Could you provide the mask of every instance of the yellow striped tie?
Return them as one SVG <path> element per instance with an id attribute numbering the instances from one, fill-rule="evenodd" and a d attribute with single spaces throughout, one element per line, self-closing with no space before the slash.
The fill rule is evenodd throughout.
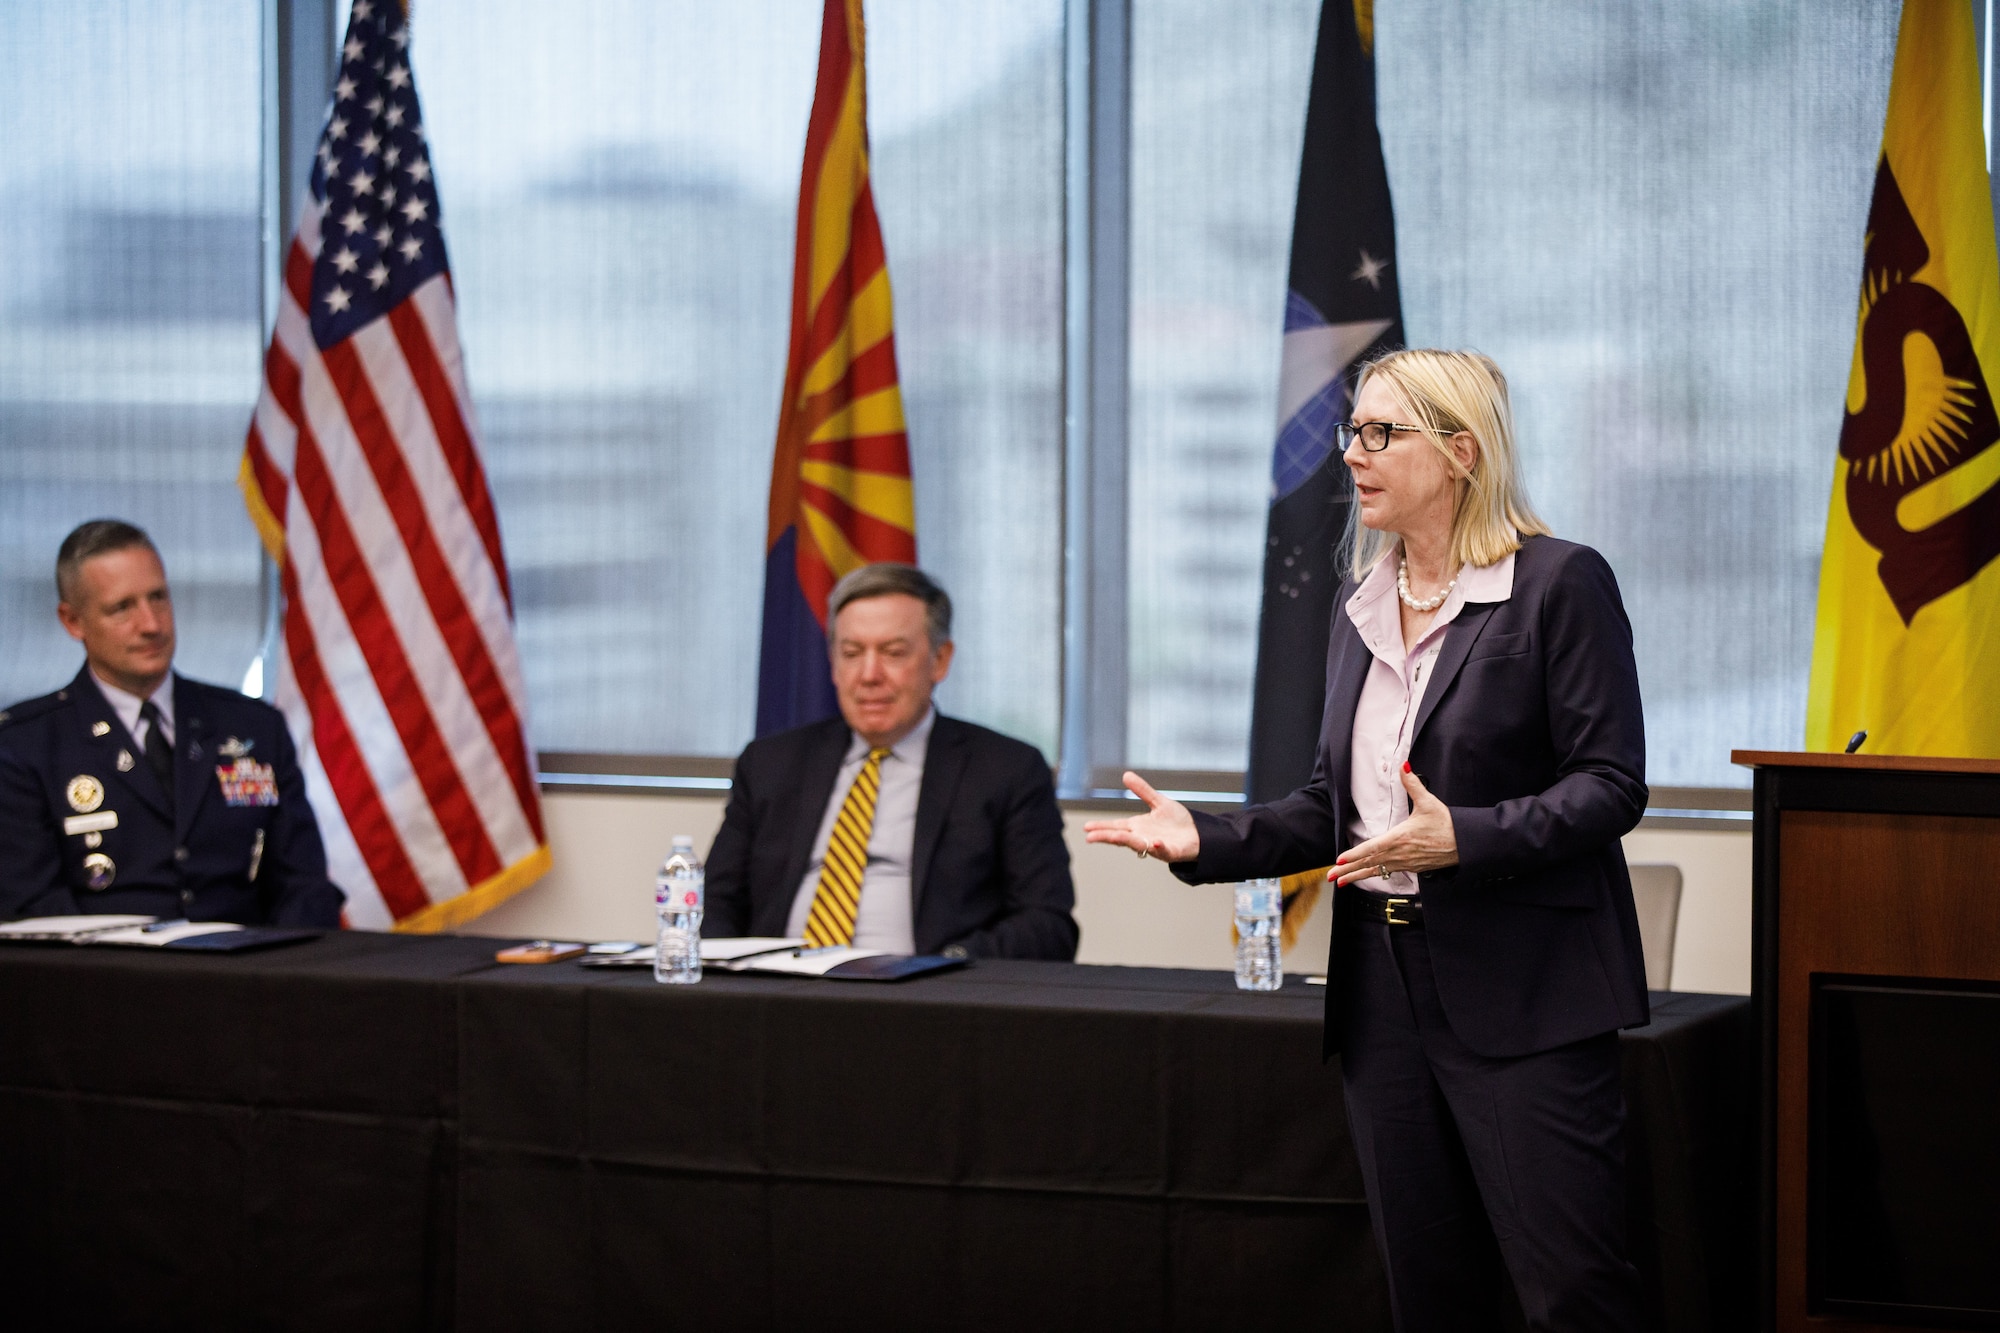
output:
<path id="1" fill-rule="evenodd" d="M 804 930 L 804 938 L 809 948 L 851 944 L 860 905 L 861 884 L 880 784 L 880 763 L 892 752 L 886 748 L 872 749 L 843 802 L 830 836 L 820 877 Z"/>

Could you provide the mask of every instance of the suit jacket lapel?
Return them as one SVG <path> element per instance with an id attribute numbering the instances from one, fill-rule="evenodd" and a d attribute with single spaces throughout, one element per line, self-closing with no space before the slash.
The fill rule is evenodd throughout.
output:
<path id="1" fill-rule="evenodd" d="M 70 685 L 70 693 L 77 703 L 78 714 L 85 727 L 87 745 L 93 753 L 102 756 L 102 767 L 145 805 L 164 818 L 168 813 L 166 796 L 120 718 L 90 675 L 87 665 Z M 116 755 L 122 750 L 131 756 L 131 765 L 121 770 L 116 762 Z M 103 735 L 96 734 L 96 725 L 104 723 Z"/>
<path id="2" fill-rule="evenodd" d="M 792 831 L 792 842 L 785 864 L 785 874 L 780 887 L 788 910 L 810 860 L 814 841 L 852 736 L 844 722 L 835 717 L 807 741 L 798 776 L 796 808 Z"/>
<path id="3" fill-rule="evenodd" d="M 921 905 L 929 865 L 936 852 L 945 818 L 966 765 L 965 741 L 967 732 L 956 722 L 939 714 L 934 721 L 926 753 L 919 793 L 911 867 L 912 918 L 914 922 Z"/>
<path id="4" fill-rule="evenodd" d="M 183 832 L 191 826 L 195 814 L 211 785 L 205 778 L 208 771 L 207 760 L 211 747 L 206 735 L 207 725 L 194 692 L 182 688 L 182 682 L 176 676 L 174 694 L 176 728 L 174 773 L 176 782 L 175 801 L 177 832 Z"/>
<path id="5" fill-rule="evenodd" d="M 1413 739 L 1420 736 L 1427 722 L 1452 684 L 1498 603 L 1471 604 L 1467 603 L 1448 628 L 1421 705 L 1412 735 Z"/>
<path id="6" fill-rule="evenodd" d="M 1352 803 L 1348 794 L 1353 721 L 1362 690 L 1374 658 L 1348 615 L 1344 599 L 1335 606 L 1324 726 L 1329 766 L 1325 777 L 1330 789 L 1338 794 L 1338 813 L 1343 830 L 1352 822 Z"/>

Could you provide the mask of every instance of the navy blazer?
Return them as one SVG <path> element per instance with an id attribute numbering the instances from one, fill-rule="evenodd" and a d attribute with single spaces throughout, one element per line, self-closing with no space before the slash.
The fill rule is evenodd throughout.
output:
<path id="1" fill-rule="evenodd" d="M 1418 714 L 1410 761 L 1417 775 L 1451 811 L 1460 863 L 1418 878 L 1439 996 L 1454 1033 L 1474 1052 L 1491 1057 L 1522 1056 L 1649 1020 L 1643 954 L 1620 837 L 1637 825 L 1646 805 L 1643 721 L 1630 626 L 1609 564 L 1594 549 L 1548 537 L 1529 537 L 1516 554 L 1511 597 L 1502 603 L 1466 604 L 1448 628 Z M 1354 841 L 1349 776 L 1353 718 L 1372 657 L 1343 606 L 1357 586 L 1350 578 L 1335 603 L 1329 646 L 1326 701 L 1315 771 L 1307 786 L 1278 801 L 1224 816 L 1196 814 L 1201 853 L 1174 871 L 1191 883 L 1296 873 L 1329 864 Z M 1337 969 L 1344 933 L 1356 927 L 1337 897 L 1327 999 L 1326 1051 L 1338 1050 L 1341 990 Z"/>
<path id="2" fill-rule="evenodd" d="M 235 692 L 174 675 L 174 797 L 171 807 L 154 773 L 86 667 L 65 689 L 0 713 L 0 918 L 88 913 L 132 913 L 256 924 L 339 926 L 344 896 L 327 878 L 323 846 L 284 719 L 275 708 Z M 114 828 L 70 831 L 65 822 L 92 817 L 116 816 Z M 93 889 L 91 856 L 110 861 L 110 884 Z M 86 800 L 72 799 L 72 784 L 81 777 Z M 96 784 L 96 807 L 88 797 L 90 781 Z"/>
<path id="3" fill-rule="evenodd" d="M 919 791 L 912 864 L 913 930 L 916 952 L 930 955 L 958 945 L 970 956 L 1071 960 L 1078 940 L 1068 854 L 1049 768 L 1035 747 L 978 726 L 939 714 L 932 727 Z M 782 937 L 852 733 L 837 717 L 751 742 L 739 758 L 725 815 L 707 861 L 705 934 Z"/>

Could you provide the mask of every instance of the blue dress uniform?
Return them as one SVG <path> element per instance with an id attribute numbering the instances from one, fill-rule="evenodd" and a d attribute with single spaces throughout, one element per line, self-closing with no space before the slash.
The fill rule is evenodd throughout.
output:
<path id="1" fill-rule="evenodd" d="M 132 913 L 256 924 L 339 926 L 344 896 L 327 878 L 324 849 L 286 725 L 278 710 L 236 692 L 173 676 L 172 800 L 86 666 L 65 689 L 0 712 L 0 919 L 85 913 Z"/>

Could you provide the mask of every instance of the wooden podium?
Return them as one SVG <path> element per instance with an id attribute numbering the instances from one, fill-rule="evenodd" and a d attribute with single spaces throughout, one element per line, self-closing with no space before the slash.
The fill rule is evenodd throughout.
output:
<path id="1" fill-rule="evenodd" d="M 2000 1328 L 2000 762 L 1738 750 L 1733 762 L 1754 768 L 1754 986 L 1761 1043 L 1761 1327 L 1851 1332 L 1943 1327 Z"/>

